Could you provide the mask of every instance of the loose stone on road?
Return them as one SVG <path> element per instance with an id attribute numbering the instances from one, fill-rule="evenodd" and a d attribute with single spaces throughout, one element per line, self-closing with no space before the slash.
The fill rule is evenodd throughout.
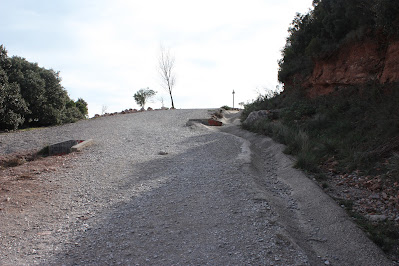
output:
<path id="1" fill-rule="evenodd" d="M 292 163 L 281 151 L 281 146 L 268 139 L 241 130 L 238 126 L 237 114 L 228 113 L 225 121 L 227 125 L 217 129 L 198 124 L 186 126 L 188 119 L 208 118 L 208 110 L 175 110 L 146 112 L 94 119 L 59 127 L 0 135 L 1 151 L 13 152 L 40 147 L 45 141 L 58 142 L 67 139 L 94 139 L 94 144 L 70 159 L 71 167 L 40 175 L 41 184 L 52 188 L 46 201 L 37 201 L 18 212 L 11 212 L 7 206 L 0 212 L 2 223 L 1 231 L 0 264 L 102 265 L 107 264 L 140 265 L 183 265 L 187 264 L 234 265 L 390 265 L 383 253 L 356 228 L 338 206 L 301 173 L 291 167 Z"/>

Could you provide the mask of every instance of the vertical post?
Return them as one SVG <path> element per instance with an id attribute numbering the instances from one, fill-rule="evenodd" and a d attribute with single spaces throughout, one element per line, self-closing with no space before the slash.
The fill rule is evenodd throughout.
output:
<path id="1" fill-rule="evenodd" d="M 234 108 L 234 96 L 235 92 L 234 89 L 232 93 L 233 95 L 233 110 Z"/>

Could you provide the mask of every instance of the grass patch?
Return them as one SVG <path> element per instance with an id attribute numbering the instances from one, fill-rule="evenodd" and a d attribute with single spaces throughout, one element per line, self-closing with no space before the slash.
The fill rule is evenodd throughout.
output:
<path id="1" fill-rule="evenodd" d="M 399 245 L 398 241 L 399 237 L 399 229 L 397 225 L 390 221 L 379 221 L 375 222 L 371 221 L 361 214 L 354 211 L 353 208 L 353 201 L 349 200 L 339 199 L 334 199 L 342 206 L 344 207 L 348 214 L 353 220 L 368 236 L 371 240 L 379 246 L 382 250 L 388 254 L 399 254 Z"/>
<path id="2" fill-rule="evenodd" d="M 277 95 L 272 98 L 260 98 L 251 104 L 245 106 L 242 117 L 243 121 L 252 111 L 264 109 L 279 109 L 279 120 L 264 119 L 250 126 L 246 129 L 270 136 L 275 140 L 288 146 L 284 152 L 298 157 L 297 167 L 312 172 L 318 172 L 317 167 L 331 158 L 335 158 L 339 164 L 338 169 L 349 171 L 360 168 L 369 171 L 373 169 L 377 163 L 381 163 L 388 159 L 388 163 L 383 165 L 383 171 L 390 171 L 392 177 L 398 178 L 399 172 L 399 105 L 399 84 L 394 84 L 389 87 L 380 85 L 346 88 L 333 95 L 322 96 L 316 99 L 308 99 L 302 94 L 294 91 L 286 94 Z"/>
<path id="3" fill-rule="evenodd" d="M 348 213 L 360 228 L 365 231 L 369 238 L 381 248 L 385 252 L 389 255 L 390 254 L 399 254 L 399 246 L 398 242 L 399 236 L 399 229 L 397 225 L 390 221 L 386 221 L 372 222 L 362 215 L 349 210 Z"/>
<path id="4" fill-rule="evenodd" d="M 27 128 L 22 128 L 17 131 L 19 131 L 23 132 L 27 131 L 31 131 L 36 130 L 45 129 L 49 127 L 29 127 Z"/>
<path id="5" fill-rule="evenodd" d="M 344 208 L 348 211 L 352 211 L 353 209 L 353 201 L 351 200 L 339 199 L 335 199 L 341 206 L 346 207 Z"/>
<path id="6" fill-rule="evenodd" d="M 327 176 L 323 173 L 330 171 L 341 173 L 348 173 L 358 169 L 360 173 L 376 176 L 381 176 L 385 184 L 392 184 L 399 181 L 399 82 L 390 85 L 371 84 L 355 87 L 350 87 L 339 89 L 333 94 L 311 99 L 306 98 L 302 88 L 286 88 L 284 93 L 271 97 L 260 97 L 252 103 L 245 106 L 241 119 L 243 122 L 252 111 L 265 110 L 278 110 L 278 118 L 260 120 L 251 125 L 243 125 L 245 129 L 270 136 L 276 141 L 286 145 L 284 153 L 296 156 L 297 160 L 295 166 L 309 173 L 319 182 L 323 188 L 328 188 Z M 371 222 L 363 216 L 353 211 L 353 201 L 338 200 L 339 204 L 344 206 L 358 226 L 363 229 L 376 244 L 389 254 L 399 257 L 399 228 L 393 221 L 385 221 Z"/>
<path id="7" fill-rule="evenodd" d="M 389 158 L 387 166 L 388 170 L 387 176 L 388 174 L 394 181 L 399 182 L 399 153 L 395 153 Z"/>
<path id="8" fill-rule="evenodd" d="M 322 188 L 325 189 L 327 189 L 329 187 L 328 183 L 324 182 L 322 184 Z"/>
<path id="9" fill-rule="evenodd" d="M 295 167 L 314 173 L 315 173 L 319 172 L 318 163 L 319 160 L 318 159 L 314 153 L 309 152 L 305 151 L 301 151 L 297 156 L 297 162 L 295 163 Z"/>

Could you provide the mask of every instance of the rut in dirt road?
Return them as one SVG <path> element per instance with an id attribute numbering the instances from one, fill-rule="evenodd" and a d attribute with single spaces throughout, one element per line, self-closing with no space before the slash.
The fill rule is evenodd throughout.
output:
<path id="1" fill-rule="evenodd" d="M 13 226 L 12 222 L 22 218 L 3 211 L 0 219 L 22 237 L 14 238 L 1 228 L 0 264 L 102 265 L 107 264 L 140 265 L 184 265 L 188 264 L 229 265 L 353 265 L 389 265 L 383 254 L 350 222 L 342 210 L 300 172 L 291 168 L 292 162 L 281 153 L 281 146 L 268 139 L 240 130 L 238 126 L 237 114 L 227 114 L 226 126 L 219 129 L 211 128 L 202 125 L 186 126 L 187 119 L 208 117 L 208 110 L 175 110 L 160 112 L 150 112 L 98 119 L 36 132 L 15 133 L 0 137 L 1 143 L 11 143 L 22 138 L 29 138 L 39 145 L 43 136 L 81 139 L 92 138 L 97 143 L 79 155 L 72 167 L 43 176 L 43 182 L 56 183 L 58 189 L 51 192 L 51 201 L 39 202 L 23 211 L 23 218 L 31 222 Z M 49 234 L 37 234 L 44 231 Z M 17 149 L 27 148 L 22 145 Z"/>
<path id="2" fill-rule="evenodd" d="M 247 162 L 242 153 L 242 141 L 233 136 L 210 131 L 205 128 L 199 130 L 187 128 L 181 129 L 201 133 L 183 140 L 177 145 L 191 148 L 178 153 L 173 152 L 133 166 L 131 172 L 119 189 L 126 190 L 136 187 L 145 187 L 145 192 L 111 208 L 95 219 L 101 220 L 92 229 L 76 237 L 79 247 L 68 250 L 68 257 L 61 253 L 61 261 L 68 264 L 100 264 L 107 263 L 168 265 L 175 264 L 270 264 L 276 263 L 287 264 L 307 264 L 308 260 L 302 250 L 290 242 L 279 225 L 276 216 L 267 202 L 255 197 L 250 174 L 241 169 Z M 270 175 L 273 176 L 273 165 L 270 164 Z"/>

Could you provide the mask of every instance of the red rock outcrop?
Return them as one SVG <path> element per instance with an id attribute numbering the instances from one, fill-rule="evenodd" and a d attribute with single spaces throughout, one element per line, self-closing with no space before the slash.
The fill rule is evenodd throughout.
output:
<path id="1" fill-rule="evenodd" d="M 370 40 L 359 43 L 354 43 L 343 46 L 338 52 L 327 58 L 315 61 L 314 68 L 312 74 L 303 84 L 309 97 L 315 97 L 333 92 L 336 87 L 365 84 L 371 82 L 387 83 L 394 82 L 399 82 L 399 41 L 392 42 L 387 45 L 383 45 L 374 40 Z"/>

